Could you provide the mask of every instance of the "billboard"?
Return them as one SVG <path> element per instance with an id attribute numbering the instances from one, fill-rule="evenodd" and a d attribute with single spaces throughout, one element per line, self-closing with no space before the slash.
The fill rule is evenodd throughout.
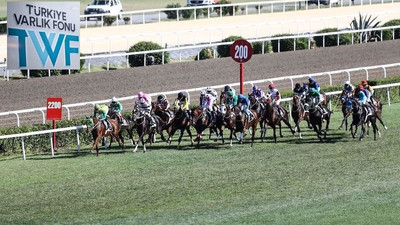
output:
<path id="1" fill-rule="evenodd" d="M 7 44 L 7 64 L 9 69 L 80 69 L 80 63 L 79 39 L 80 31 L 80 2 L 7 2 L 7 25 L 8 29 Z"/>

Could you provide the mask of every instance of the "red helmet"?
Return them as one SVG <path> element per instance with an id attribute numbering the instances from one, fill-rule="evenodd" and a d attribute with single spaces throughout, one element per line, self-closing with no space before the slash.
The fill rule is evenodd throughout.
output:
<path id="1" fill-rule="evenodd" d="M 360 83 L 363 85 L 364 85 L 368 84 L 366 80 L 364 80 Z"/>
<path id="2" fill-rule="evenodd" d="M 364 87 L 361 85 L 359 85 L 358 88 L 362 90 L 364 90 Z"/>
<path id="3" fill-rule="evenodd" d="M 275 88 L 275 86 L 272 82 L 270 85 L 269 83 L 269 89 L 271 89 Z"/>

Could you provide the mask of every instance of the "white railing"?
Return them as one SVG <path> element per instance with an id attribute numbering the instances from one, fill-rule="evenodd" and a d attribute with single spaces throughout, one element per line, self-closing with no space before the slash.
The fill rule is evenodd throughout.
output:
<path id="1" fill-rule="evenodd" d="M 72 127 L 62 128 L 47 130 L 38 131 L 32 132 L 15 134 L 7 135 L 0 136 L 0 140 L 4 139 L 15 138 L 21 138 L 21 144 L 23 155 L 23 159 L 26 160 L 26 156 L 24 142 L 24 137 L 38 135 L 45 134 L 49 134 L 50 140 L 51 151 L 53 158 L 54 156 L 53 136 L 53 133 L 76 130 L 77 145 L 77 149 L 79 153 L 80 151 L 80 147 L 79 130 L 87 128 L 87 126 L 86 125 L 82 125 L 80 126 L 76 126 Z"/>
<path id="2" fill-rule="evenodd" d="M 4 139 L 15 138 L 21 138 L 21 143 L 23 155 L 23 159 L 26 160 L 26 156 L 24 144 L 24 137 L 43 134 L 49 134 L 52 156 L 54 157 L 53 135 L 53 133 L 69 131 L 74 130 L 76 130 L 77 145 L 77 149 L 79 153 L 80 151 L 80 147 L 79 130 L 87 128 L 86 124 L 81 126 L 77 126 L 64 128 L 45 130 L 32 132 L 15 134 L 7 135 L 0 136 L 0 140 Z M 391 84 L 374 86 L 374 89 L 379 89 L 386 88 L 387 90 L 387 94 L 389 105 L 390 107 L 390 93 L 389 88 L 392 87 L 396 87 L 400 86 L 400 83 L 393 83 L 395 84 Z M 333 91 L 335 92 L 330 92 L 324 93 L 327 95 L 334 95 L 341 94 L 341 91 Z M 293 99 L 291 98 L 285 98 L 281 100 L 283 102 L 290 101 Z M 223 87 L 223 85 L 219 85 L 221 86 L 214 86 L 214 88 L 221 87 Z M 197 88 L 194 90 L 200 90 L 203 88 Z M 291 108 L 289 103 L 289 111 L 291 111 Z M 163 93 L 167 93 L 169 92 L 165 92 Z M 255 81 L 252 82 L 255 83 Z"/>
<path id="3" fill-rule="evenodd" d="M 182 45 L 192 45 L 194 46 L 199 43 L 210 43 L 220 41 L 234 31 L 242 37 L 244 32 L 246 34 L 245 38 L 253 38 L 258 39 L 261 37 L 271 36 L 280 33 L 290 33 L 291 27 L 293 30 L 293 24 L 295 27 L 295 32 L 292 31 L 293 34 L 312 33 L 318 30 L 335 27 L 333 26 L 327 26 L 327 24 L 334 24 L 337 29 L 346 29 L 353 18 L 358 18 L 359 14 L 348 14 L 350 15 L 335 16 L 305 19 L 286 20 L 270 22 L 248 24 L 232 26 L 225 26 L 209 28 L 184 30 L 179 31 L 161 32 L 155 32 L 127 35 L 122 35 L 85 39 L 81 40 L 81 52 L 86 54 L 91 53 L 92 55 L 99 52 L 103 52 L 128 51 L 131 45 L 142 40 L 151 40 L 163 46 L 168 42 L 164 41 L 169 37 L 176 37 L 176 41 L 167 43 L 170 46 L 180 47 Z M 394 10 L 368 14 L 372 16 L 381 16 L 390 17 L 390 15 L 398 15 L 400 10 Z M 338 21 L 342 21 L 346 19 L 345 25 L 340 26 Z M 206 39 L 198 40 L 196 38 L 201 35 L 207 38 Z M 126 46 L 120 45 L 115 45 L 116 42 L 126 43 Z M 317 24 L 323 24 L 323 28 L 314 25 Z M 272 32 L 273 28 L 275 30 L 280 30 L 280 32 Z M 100 44 L 101 45 L 101 49 L 95 47 Z"/>
<path id="4" fill-rule="evenodd" d="M 387 68 L 398 67 L 400 66 L 400 63 L 395 63 L 393 64 L 379 65 L 375 66 L 363 67 L 340 70 L 317 73 L 305 74 L 265 79 L 249 81 L 244 82 L 245 85 L 251 85 L 268 82 L 272 82 L 271 83 L 279 81 L 288 80 L 292 90 L 294 87 L 294 79 L 313 77 L 323 77 L 325 76 L 329 78 L 329 86 L 335 85 L 333 83 L 332 75 L 346 73 L 347 75 L 347 80 L 351 81 L 351 72 L 364 71 L 365 73 L 365 79 L 369 81 L 369 70 L 382 69 L 383 78 L 387 78 Z M 17 126 L 20 127 L 20 114 L 30 113 L 35 112 L 41 112 L 42 116 L 42 121 L 44 125 L 46 121 L 45 115 L 46 107 L 42 107 L 40 108 L 34 108 L 30 109 L 13 111 L 5 112 L 0 112 L 0 116 L 6 116 L 15 115 L 17 120 Z M 96 104 L 101 104 L 108 103 L 109 99 L 105 100 L 101 100 L 92 102 L 85 102 L 79 103 L 62 105 L 67 112 L 67 120 L 70 120 L 70 109 L 89 105 L 93 106 Z M 190 103 L 190 92 L 198 92 L 206 88 L 204 87 L 196 88 L 188 89 L 149 94 L 151 97 L 160 95 L 158 94 L 171 95 L 175 95 L 182 91 L 186 93 L 188 97 Z M 233 87 L 237 87 L 240 86 L 240 83 L 230 83 L 232 84 L 227 84 L 212 86 L 212 88 L 217 89 L 223 88 L 225 85 L 229 85 Z M 137 98 L 137 94 L 133 96 L 121 97 L 119 101 L 133 100 L 133 99 Z M 390 98 L 389 103 L 390 105 Z"/>
<path id="5" fill-rule="evenodd" d="M 303 10 L 301 6 L 303 2 L 305 11 L 310 9 L 310 6 L 303 0 L 282 0 L 280 1 L 273 1 L 251 2 L 227 4 L 223 4 L 200 6 L 196 6 L 176 8 L 165 8 L 123 12 L 118 15 L 112 14 L 81 15 L 81 20 L 85 21 L 85 28 L 88 28 L 88 22 L 91 18 L 96 17 L 94 18 L 100 17 L 101 26 L 103 26 L 104 18 L 106 16 L 116 17 L 116 26 L 126 23 L 121 23 L 118 19 L 118 17 L 129 17 L 131 26 L 133 23 L 133 18 L 136 16 L 140 16 L 142 25 L 146 23 L 146 16 L 155 15 L 156 22 L 161 22 L 165 11 L 176 11 L 176 22 L 181 20 L 182 11 L 193 10 L 193 18 L 194 20 L 198 19 L 197 14 L 198 10 L 207 10 L 206 18 L 210 18 L 215 9 L 219 9 L 219 13 L 218 17 L 223 17 L 222 8 L 236 8 L 243 9 L 242 14 L 247 15 L 251 12 L 254 7 L 255 14 L 292 11 L 296 11 Z M 377 4 L 395 3 L 395 0 L 389 0 L 389 2 L 368 0 L 368 5 Z M 346 2 L 341 0 L 337 7 L 342 7 L 354 5 L 354 2 L 350 0 Z M 318 0 L 318 3 L 315 7 L 311 7 L 317 9 L 332 7 L 332 5 L 324 6 Z M 232 9 L 232 15 L 226 14 L 229 16 L 235 16 L 241 14 Z M 362 6 L 365 5 L 362 0 L 358 3 Z"/>

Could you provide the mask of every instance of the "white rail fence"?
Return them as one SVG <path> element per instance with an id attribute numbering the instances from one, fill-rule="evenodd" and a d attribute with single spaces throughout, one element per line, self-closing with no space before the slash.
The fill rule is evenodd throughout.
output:
<path id="1" fill-rule="evenodd" d="M 26 154 L 24 144 L 24 137 L 37 135 L 44 134 L 49 134 L 49 139 L 51 150 L 52 157 L 54 157 L 55 156 L 53 143 L 53 133 L 63 132 L 67 131 L 76 130 L 77 151 L 80 152 L 80 138 L 79 131 L 88 127 L 85 125 L 79 125 L 81 126 L 77 126 L 64 128 L 45 130 L 33 132 L 15 134 L 7 135 L 0 136 L 0 140 L 4 139 L 17 138 L 21 138 L 21 144 L 23 156 L 23 159 L 26 160 Z M 400 83 L 393 83 L 395 84 L 382 85 L 374 86 L 374 89 L 381 89 L 386 88 L 387 90 L 387 94 L 389 106 L 390 106 L 390 93 L 389 88 L 393 87 L 397 87 L 400 86 Z M 333 91 L 335 92 L 331 92 L 325 93 L 328 95 L 336 95 L 341 94 L 341 91 Z M 291 98 L 284 98 L 281 102 L 286 102 L 291 101 Z M 222 85 L 218 86 L 214 86 L 214 88 L 220 87 L 224 86 Z M 289 103 L 289 109 L 291 112 L 291 106 Z M 203 88 L 196 88 L 196 90 L 200 90 Z M 252 83 L 255 83 L 259 81 L 257 81 L 252 81 Z M 158 95 L 156 94 L 151 94 L 154 95 Z M 247 84 L 251 84 L 250 82 Z M 261 79 L 260 82 L 262 82 Z M 163 92 L 166 93 L 168 92 Z"/>
<path id="2" fill-rule="evenodd" d="M 128 51 L 131 45 L 142 40 L 153 41 L 163 46 L 165 45 L 179 47 L 182 45 L 194 45 L 201 43 L 209 43 L 218 42 L 233 32 L 247 38 L 257 39 L 274 35 L 271 30 L 280 30 L 281 34 L 286 33 L 290 33 L 290 29 L 293 24 L 296 28 L 294 34 L 314 33 L 317 29 L 323 29 L 335 27 L 338 29 L 347 29 L 351 21 L 359 16 L 358 14 L 348 14 L 350 15 L 324 17 L 318 18 L 306 19 L 284 20 L 272 22 L 248 24 L 244 25 L 229 26 L 225 26 L 203 29 L 195 29 L 166 32 L 158 32 L 144 33 L 132 35 L 123 35 L 104 37 L 85 39 L 81 40 L 81 52 L 88 53 L 93 55 L 100 52 L 106 52 L 107 48 L 109 53 L 119 51 Z M 399 15 L 400 10 L 388 11 L 368 14 L 372 16 L 381 16 L 393 19 L 395 15 Z M 196 38 L 201 35 L 208 37 L 208 38 L 200 40 Z M 166 42 L 166 39 L 170 38 L 177 40 Z M 127 44 L 124 46 L 120 44 L 116 45 L 119 42 Z M 346 25 L 339 26 L 345 21 Z M 318 25 L 324 26 L 322 28 Z"/>
<path id="3" fill-rule="evenodd" d="M 125 60 L 126 68 L 129 68 L 129 56 L 134 55 L 144 55 L 145 59 L 149 56 L 158 53 L 162 53 L 162 63 L 165 64 L 165 52 L 179 52 L 179 62 L 183 61 L 182 60 L 182 51 L 189 50 L 197 50 L 197 57 L 199 57 L 199 54 L 202 48 L 213 48 L 214 52 L 214 59 L 216 56 L 216 47 L 224 45 L 230 45 L 234 42 L 220 42 L 218 43 L 206 44 L 202 44 L 194 46 L 186 46 L 171 48 L 156 50 L 145 51 L 137 52 L 131 52 L 117 53 L 105 54 L 86 56 L 81 57 L 80 59 L 88 60 L 87 64 L 88 72 L 91 72 L 91 67 L 92 63 L 91 60 L 100 59 L 106 59 L 106 69 L 109 70 L 110 66 L 110 58 L 124 58 Z M 384 30 L 391 30 L 393 39 L 395 38 L 395 31 L 400 29 L 400 25 L 397 26 L 393 26 L 374 28 L 358 30 L 347 30 L 335 32 L 324 33 L 316 34 L 317 33 L 309 34 L 296 35 L 290 36 L 272 37 L 247 40 L 252 43 L 258 42 L 262 42 L 262 54 L 264 54 L 264 46 L 266 42 L 278 41 L 278 52 L 280 52 L 280 44 L 281 40 L 289 39 L 293 39 L 294 45 L 294 51 L 296 51 L 296 39 L 303 38 L 308 38 L 308 49 L 311 49 L 311 42 L 314 37 L 323 36 L 323 48 L 326 42 L 325 37 L 334 35 L 337 36 L 337 46 L 341 45 L 340 44 L 340 39 L 341 35 L 347 34 L 351 34 L 352 38 L 352 44 L 354 44 L 355 36 L 357 34 L 367 33 L 372 32 L 380 32 L 380 36 L 382 36 Z M 10 74 L 7 68 L 7 64 L 0 64 L 0 69 L 3 69 L 3 77 L 9 82 Z M 147 60 L 142 60 L 144 61 L 144 66 L 147 66 Z M 49 78 L 51 75 L 50 70 L 48 70 Z M 27 78 L 30 78 L 28 70 Z"/>
<path id="4" fill-rule="evenodd" d="M 334 85 L 332 77 L 340 74 L 347 73 L 347 80 L 351 81 L 351 73 L 354 72 L 365 71 L 365 79 L 369 81 L 369 71 L 371 70 L 382 69 L 382 78 L 387 78 L 387 68 L 400 67 L 400 63 L 396 63 L 392 64 L 389 64 L 373 66 L 353 68 L 341 70 L 331 71 L 318 73 L 304 74 L 273 78 L 269 78 L 265 79 L 249 81 L 244 82 L 245 86 L 246 85 L 254 86 L 253 85 L 267 82 L 271 82 L 286 81 L 290 82 L 291 89 L 295 88 L 294 87 L 294 80 L 303 78 L 314 77 L 328 77 L 330 86 Z M 20 114 L 30 113 L 35 112 L 41 112 L 42 116 L 42 123 L 45 124 L 46 120 L 45 114 L 46 110 L 46 107 L 42 107 L 40 108 L 36 108 L 21 110 L 5 112 L 0 112 L 0 116 L 5 116 L 16 115 L 16 124 L 19 128 L 20 124 Z M 67 112 L 67 120 L 71 120 L 70 111 L 71 108 L 80 108 L 83 106 L 108 103 L 109 99 L 105 100 L 102 100 L 90 102 L 86 102 L 70 104 L 63 105 L 63 107 Z M 158 93 L 153 93 L 149 95 L 153 97 L 160 94 L 169 95 L 175 95 L 182 91 L 186 93 L 188 97 L 190 103 L 190 93 L 197 92 L 197 93 L 206 87 L 201 87 L 197 88 L 171 91 Z M 137 94 L 132 96 L 122 97 L 118 101 L 134 100 L 133 99 L 137 98 Z M 212 88 L 218 89 L 223 88 L 226 84 L 222 85 L 212 86 Z M 230 86 L 235 87 L 239 87 L 241 83 L 231 83 Z M 390 105 L 390 98 L 389 103 Z"/>

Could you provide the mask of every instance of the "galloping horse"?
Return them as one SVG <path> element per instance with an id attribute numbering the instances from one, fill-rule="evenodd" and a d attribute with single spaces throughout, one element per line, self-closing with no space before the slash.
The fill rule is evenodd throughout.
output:
<path id="1" fill-rule="evenodd" d="M 171 137 L 175 134 L 176 130 L 179 130 L 178 147 L 180 146 L 180 143 L 185 130 L 186 130 L 189 135 L 191 142 L 191 146 L 193 146 L 193 143 L 192 134 L 190 130 L 191 121 L 187 118 L 186 113 L 181 107 L 173 114 L 175 114 L 174 117 L 171 122 L 171 130 L 169 134 L 168 141 L 170 145 L 171 143 Z"/>
<path id="2" fill-rule="evenodd" d="M 330 120 L 331 111 L 330 111 L 326 109 L 328 113 L 324 115 L 323 115 L 318 108 L 317 103 L 317 99 L 315 98 L 308 98 L 309 119 L 311 124 L 319 139 L 321 141 L 326 138 L 326 130 L 327 132 L 329 126 Z M 325 131 L 322 131 L 322 125 L 324 119 L 327 122 Z M 324 105 L 320 105 L 319 107 L 325 107 Z M 322 140 L 321 135 L 323 135 L 323 139 Z"/>
<path id="3" fill-rule="evenodd" d="M 352 105 L 352 98 L 346 96 L 345 98 L 341 100 L 342 102 L 342 109 L 343 119 L 341 124 L 338 129 L 340 130 L 342 127 L 344 123 L 345 125 L 345 129 L 347 132 L 348 128 L 348 122 L 347 120 L 350 115 L 351 115 L 353 110 Z"/>
<path id="4" fill-rule="evenodd" d="M 363 138 L 365 134 L 365 124 L 369 122 L 372 124 L 373 128 L 374 136 L 374 140 L 376 140 L 376 135 L 377 131 L 380 137 L 380 133 L 377 127 L 376 122 L 376 112 L 374 107 L 373 107 L 368 104 L 361 105 L 356 99 L 352 99 L 353 115 L 353 120 L 350 127 L 350 130 L 353 138 L 355 138 L 357 132 L 357 128 L 361 125 L 361 132 L 359 140 L 361 141 Z M 366 113 L 368 109 L 372 113 L 368 114 Z M 355 126 L 355 129 L 353 133 L 353 130 L 353 126 Z"/>
<path id="5" fill-rule="evenodd" d="M 171 110 L 167 109 L 168 110 L 163 110 L 157 102 L 153 102 L 151 103 L 152 107 L 151 114 L 154 114 L 158 116 L 162 119 L 165 124 L 165 125 L 161 127 L 161 130 L 163 131 L 165 130 L 169 136 L 171 129 L 171 123 L 174 116 L 174 114 Z M 164 137 L 163 133 L 161 132 L 161 138 L 163 141 L 167 141 Z"/>
<path id="6" fill-rule="evenodd" d="M 301 97 L 297 95 L 294 95 L 292 99 L 293 107 L 291 113 L 293 119 L 295 124 L 294 130 L 299 132 L 299 138 L 302 138 L 301 134 L 301 130 L 299 125 L 301 121 L 305 120 L 306 122 L 307 120 L 308 127 L 310 127 L 309 116 L 309 112 L 308 112 L 305 110 L 303 102 L 301 101 Z"/>
<path id="7" fill-rule="evenodd" d="M 232 136 L 234 135 L 236 139 L 237 137 L 235 131 L 234 133 L 236 126 L 236 118 L 231 106 L 227 105 L 225 108 L 225 112 L 223 115 L 223 119 L 225 123 L 225 128 L 228 128 L 230 131 L 230 146 L 232 146 Z M 223 138 L 223 134 L 221 131 L 221 135 Z"/>
<path id="8" fill-rule="evenodd" d="M 258 118 L 257 114 L 254 110 L 250 110 L 250 112 L 253 116 L 253 118 L 251 121 L 246 113 L 242 108 L 237 105 L 236 105 L 233 110 L 235 115 L 235 127 L 234 132 L 240 132 L 239 144 L 240 143 L 242 145 L 245 132 L 251 128 L 252 128 L 250 132 L 252 136 L 251 141 L 251 147 L 253 147 L 254 139 L 257 127 L 258 122 Z M 232 134 L 231 136 L 231 143 L 232 141 Z"/>
<path id="9" fill-rule="evenodd" d="M 132 112 L 132 119 L 136 124 L 136 130 L 138 134 L 139 137 L 134 150 L 132 152 L 136 152 L 140 141 L 141 143 L 142 141 L 143 148 L 143 152 L 146 152 L 146 144 L 148 141 L 151 145 L 155 139 L 155 134 L 156 132 L 160 134 L 163 132 L 161 130 L 163 125 L 165 125 L 161 118 L 155 115 L 152 116 L 156 125 L 155 127 L 151 127 L 150 124 L 150 120 L 149 115 L 147 115 L 139 111 L 137 107 L 136 106 Z M 145 135 L 149 135 L 145 142 L 144 137 Z"/>
<path id="10" fill-rule="evenodd" d="M 263 141 L 266 135 L 267 131 L 267 125 L 273 128 L 273 136 L 275 144 L 277 142 L 276 133 L 276 127 L 278 124 L 279 128 L 280 137 L 283 137 L 281 129 L 281 121 L 282 121 L 287 125 L 293 135 L 295 132 L 290 125 L 287 111 L 282 106 L 281 109 L 282 115 L 279 115 L 278 108 L 273 106 L 273 104 L 270 98 L 268 98 L 266 102 L 266 107 L 265 109 L 263 119 L 264 117 L 266 121 L 263 128 L 264 130 L 261 137 L 262 141 Z"/>
<path id="11" fill-rule="evenodd" d="M 90 126 L 92 126 L 91 131 L 94 141 L 91 151 L 93 151 L 95 147 L 96 149 L 96 156 L 98 156 L 99 152 L 98 146 L 98 142 L 104 137 L 110 136 L 115 137 L 119 144 L 123 149 L 124 146 L 120 139 L 119 134 L 119 132 L 120 134 L 118 121 L 111 119 L 108 120 L 110 123 L 112 127 L 112 131 L 106 132 L 106 128 L 102 121 L 97 119 L 96 117 L 92 118 L 93 117 L 86 117 L 88 121 L 88 131 Z M 108 147 L 111 147 L 111 143 L 110 141 L 110 146 Z"/>
<path id="12" fill-rule="evenodd" d="M 256 112 L 258 117 L 261 130 L 261 136 L 260 136 L 261 138 L 264 132 L 265 132 L 264 127 L 265 118 L 263 118 L 264 114 L 265 107 L 265 103 L 258 100 L 257 100 L 255 96 L 251 93 L 250 95 L 249 93 L 250 109 L 255 111 Z"/>
<path id="13" fill-rule="evenodd" d="M 122 133 L 125 129 L 128 133 L 128 136 L 131 142 L 131 144 L 135 146 L 136 145 L 134 140 L 133 137 L 132 133 L 133 127 L 132 127 L 128 118 L 122 116 L 122 119 L 123 123 L 118 123 L 119 125 L 119 136 L 123 144 L 124 142 L 124 141 Z M 118 118 L 116 112 L 112 112 L 110 109 L 108 113 L 111 119 L 114 119 L 118 121 Z M 110 145 L 111 147 L 111 143 L 113 139 L 111 138 Z"/>
<path id="14" fill-rule="evenodd" d="M 196 137 L 197 143 L 196 147 L 199 148 L 200 138 L 201 140 L 201 135 L 204 130 L 209 127 L 212 122 L 210 117 L 207 112 L 203 111 L 203 109 L 201 108 L 197 108 L 193 110 L 192 109 L 191 115 L 192 121 L 192 125 L 195 129 L 197 133 Z M 217 131 L 215 130 L 214 130 L 215 132 Z"/>

